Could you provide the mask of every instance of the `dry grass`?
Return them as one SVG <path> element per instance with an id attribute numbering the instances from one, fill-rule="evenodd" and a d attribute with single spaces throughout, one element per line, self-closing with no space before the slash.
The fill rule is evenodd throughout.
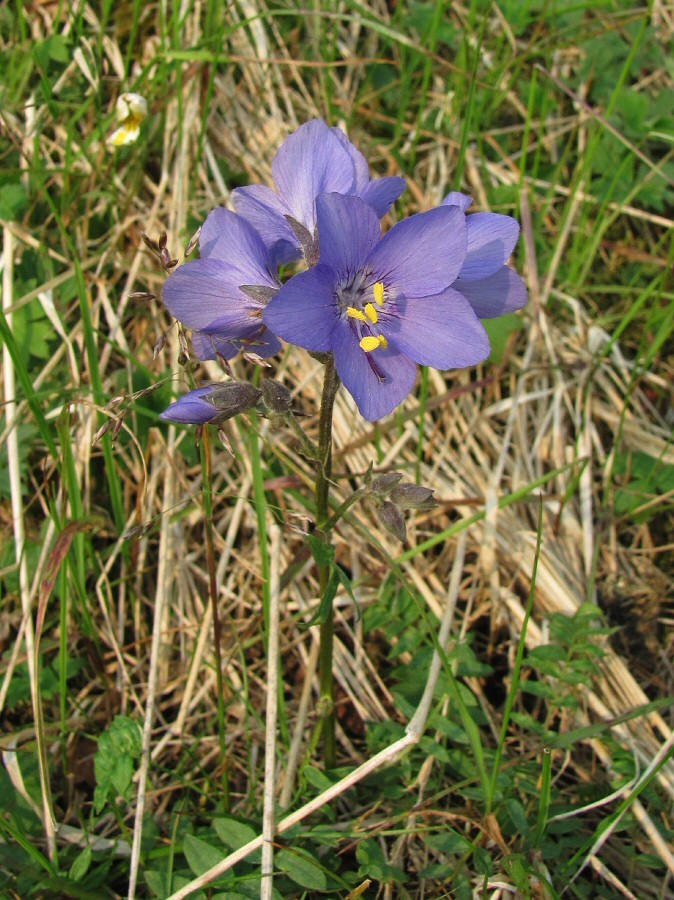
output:
<path id="1" fill-rule="evenodd" d="M 670 392 L 672 371 L 665 360 L 644 371 L 633 366 L 633 346 L 609 345 L 586 298 L 556 277 L 581 229 L 591 238 L 593 186 L 552 183 L 524 172 L 522 208 L 524 268 L 532 299 L 500 362 L 454 376 L 430 371 L 424 417 L 414 396 L 376 429 L 361 420 L 347 394 L 338 396 L 334 426 L 336 502 L 345 498 L 373 459 L 377 469 L 415 472 L 421 439 L 420 482 L 434 487 L 440 506 L 415 518 L 404 553 L 365 508 L 356 507 L 336 534 L 337 560 L 351 573 L 361 608 L 377 604 L 393 558 L 434 621 L 442 619 L 460 531 L 467 542 L 452 630 L 455 641 L 472 632 L 477 656 L 500 669 L 506 689 L 525 615 L 541 511 L 543 536 L 527 648 L 547 643 L 552 614 L 574 615 L 585 602 L 596 604 L 627 637 L 604 639 L 600 675 L 574 687 L 578 705 L 560 714 L 553 727 L 560 732 L 618 718 L 674 691 L 671 496 L 652 501 L 664 512 L 639 523 L 612 513 L 615 453 L 639 450 L 674 466 L 671 424 L 654 398 Z M 172 82 L 161 91 L 151 69 L 163 65 L 150 15 L 142 20 L 143 48 L 135 67 L 155 90 L 142 140 L 162 154 L 110 154 L 101 141 L 91 140 L 85 117 L 73 129 L 62 124 L 60 107 L 39 102 L 6 114 L 7 135 L 27 168 L 39 167 L 48 190 L 57 195 L 66 170 L 79 180 L 90 219 L 62 217 L 85 277 L 105 397 L 134 393 L 138 363 L 158 381 L 180 371 L 178 336 L 174 328 L 158 361 L 151 349 L 170 322 L 160 303 L 142 306 L 128 297 L 131 290 L 161 291 L 162 278 L 138 237 L 166 228 L 172 249 L 186 244 L 193 222 L 229 197 L 229 171 L 255 182 L 269 182 L 272 154 L 285 136 L 304 120 L 325 114 L 326 81 L 338 112 L 358 123 L 350 134 L 381 175 L 397 171 L 389 146 L 375 137 L 389 126 L 378 103 L 369 108 L 368 60 L 380 56 L 380 36 L 355 15 L 338 22 L 337 57 L 348 65 L 322 65 L 301 45 L 330 20 L 310 14 L 305 31 L 271 15 L 262 0 L 229 5 L 225 61 L 213 68 L 197 56 L 178 65 L 168 52 Z M 91 751 L 78 733 L 123 712 L 145 722 L 146 756 L 134 808 L 161 820 L 172 813 L 175 795 L 220 765 L 208 572 L 201 496 L 202 480 L 190 430 L 151 426 L 146 439 L 131 408 L 115 450 L 126 529 L 152 522 L 154 528 L 127 541 L 99 501 L 103 451 L 92 443 L 103 404 L 92 402 L 84 326 L 77 308 L 59 300 L 62 274 L 74 271 L 65 239 L 40 248 L 54 263 L 56 275 L 7 305 L 16 311 L 35 295 L 62 341 L 32 386 L 38 391 L 54 371 L 68 378 L 68 395 L 60 398 L 50 391 L 42 403 L 50 427 L 66 411 L 80 505 L 50 463 L 32 459 L 31 495 L 14 493 L 2 506 L 2 532 L 9 540 L 12 520 L 34 538 L 42 533 L 42 551 L 20 583 L 23 604 L 8 594 L 0 614 L 3 639 L 16 650 L 4 659 L 2 699 L 22 658 L 21 637 L 38 594 L 60 521 L 96 513 L 107 519 L 94 544 L 101 565 L 87 597 L 103 651 L 100 681 L 81 684 L 68 718 L 68 752 L 74 764 Z M 246 428 L 227 428 L 234 454 L 213 448 L 215 552 L 227 690 L 227 735 L 234 809 L 262 802 L 267 679 L 258 528 Z M 298 628 L 316 607 L 318 586 L 309 562 L 286 584 L 282 573 L 303 554 L 312 471 L 288 434 L 260 425 L 264 459 L 271 462 L 267 487 L 282 525 L 280 634 L 286 744 L 275 780 L 282 807 L 295 808 L 302 800 L 297 778 L 317 718 L 317 634 Z M 340 762 L 355 766 L 367 762 L 366 723 L 404 720 L 383 672 L 387 650 L 383 634 L 366 634 L 348 596 L 337 596 L 335 664 Z M 460 126 L 446 93 L 453 66 L 437 57 L 409 180 L 408 213 L 439 202 L 460 154 Z M 670 718 L 656 710 L 614 726 L 609 737 L 633 755 L 638 773 L 659 759 L 658 783 L 669 804 L 674 800 L 674 763 L 660 761 L 674 741 Z M 520 159 L 503 154 L 502 128 L 486 129 L 482 140 L 502 153 L 485 164 L 470 142 L 465 155 L 464 186 L 483 210 L 499 187 L 520 182 Z M 53 95 L 83 76 L 112 103 L 123 69 L 122 24 L 103 39 L 98 67 L 90 65 L 87 43 L 65 68 Z M 586 783 L 604 766 L 608 782 L 616 772 L 604 735 L 593 734 L 553 760 L 555 774 Z M 312 433 L 321 387 L 321 365 L 293 348 L 275 372 L 293 390 Z M 532 128 L 528 155 L 565 145 L 569 132 L 584 147 L 594 118 L 581 105 Z M 615 234 L 656 235 L 665 260 L 664 235 L 672 216 L 614 204 Z M 646 845 L 674 878 L 674 857 L 649 809 L 638 800 L 633 807 Z M 500 728 L 499 684 L 468 678 L 495 736 Z M 526 126 L 526 100 L 504 81 L 500 120 L 520 134 Z M 598 878 L 623 893 L 621 862 L 599 846 L 588 855 Z M 11 451 L 12 428 L 31 414 L 20 393 L 15 411 L 10 401 L 1 437 L 11 471 L 18 472 L 18 450 Z M 27 224 L 7 221 L 4 266 L 36 243 Z M 204 11 L 187 3 L 181 16 L 182 47 L 197 47 L 203 37 Z M 31 24 L 35 41 L 68 27 L 52 24 L 57 6 L 42 3 Z M 115 196 L 114 227 L 101 237 L 90 222 Z M 424 856 L 412 838 L 394 847 L 392 862 Z M 507 739 L 513 753 L 532 754 L 534 746 L 517 728 Z M 624 258 L 607 245 L 602 257 L 618 281 Z M 657 3 L 652 20 L 671 38 L 671 12 Z M 76 608 L 70 607 L 68 626 L 74 653 L 81 653 Z M 68 810 L 59 803 L 59 820 L 76 810 L 87 790 L 81 782 Z M 93 36 L 100 9 L 83 3 L 82 13 Z M 214 363 L 195 371 L 198 379 L 222 377 Z M 378 810 L 360 810 L 359 828 L 366 832 Z M 404 160 L 415 133 L 408 123 L 399 151 Z M 58 639 L 59 625 L 54 617 L 42 641 Z M 561 59 L 556 78 L 572 72 L 573 59 Z M 387 5 L 373 2 L 370 8 L 386 23 Z M 470 13 L 459 4 L 451 15 L 466 23 Z M 555 249 L 542 268 L 540 244 Z M 25 791 L 19 774 L 9 768 L 15 789 Z M 24 537 L 15 528 L 18 566 Z M 248 376 L 251 368 L 237 361 L 236 374 Z M 489 54 L 480 77 L 489 78 Z M 504 19 L 493 9 L 493 28 Z"/>

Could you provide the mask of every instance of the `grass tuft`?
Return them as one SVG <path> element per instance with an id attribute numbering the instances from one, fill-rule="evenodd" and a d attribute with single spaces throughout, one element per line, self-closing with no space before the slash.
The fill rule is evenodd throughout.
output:
<path id="1" fill-rule="evenodd" d="M 0 9 L 1 161 L 3 418 L 0 422 L 0 708 L 2 719 L 0 895 L 155 897 L 206 896 L 260 896 L 260 836 L 277 800 L 277 843 L 265 896 L 488 896 L 500 886 L 523 897 L 663 897 L 671 893 L 673 764 L 674 462 L 672 402 L 674 299 L 674 88 L 670 54 L 674 19 L 667 3 L 511 0 L 313 3 L 124 3 L 10 4 Z M 292 433 L 259 420 L 224 425 L 231 452 L 157 417 L 190 384 L 224 377 L 218 364 L 189 362 L 160 298 L 165 272 L 140 237 L 163 233 L 176 259 L 208 212 L 242 184 L 270 183 L 272 154 L 288 133 L 314 115 L 346 128 L 378 175 L 405 174 L 409 186 L 390 219 L 433 207 L 453 188 L 473 196 L 473 208 L 516 215 L 523 227 L 514 263 L 526 273 L 532 302 L 522 314 L 489 323 L 492 359 L 469 373 L 422 372 L 417 390 L 394 415 L 370 427 L 341 392 L 334 407 L 332 512 L 359 486 L 370 465 L 434 488 L 439 506 L 415 514 L 403 549 L 364 505 L 353 504 L 335 533 L 334 672 L 336 691 L 336 767 L 324 773 L 317 756 L 319 677 L 316 627 L 305 627 L 319 608 L 319 582 L 307 538 L 314 518 L 313 472 Z M 273 363 L 315 441 L 322 366 L 300 351 Z M 276 760 L 264 760 L 270 599 L 280 600 Z M 143 94 L 150 110 L 135 144 L 111 148 L 117 97 L 126 90 Z M 258 378 L 251 362 L 236 360 L 237 377 Z"/>

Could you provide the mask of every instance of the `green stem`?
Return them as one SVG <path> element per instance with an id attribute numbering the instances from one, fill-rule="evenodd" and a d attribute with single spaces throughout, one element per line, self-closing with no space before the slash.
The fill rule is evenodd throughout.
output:
<path id="1" fill-rule="evenodd" d="M 332 531 L 337 523 L 341 520 L 352 505 L 359 500 L 367 495 L 370 491 L 369 487 L 365 486 L 358 489 L 345 500 L 342 503 L 335 511 L 327 523 L 324 530 L 328 533 Z"/>
<path id="2" fill-rule="evenodd" d="M 340 382 L 335 370 L 334 359 L 331 355 L 326 363 L 320 413 L 317 475 L 315 491 L 317 533 L 327 545 L 330 539 L 329 524 L 329 492 L 332 464 L 332 423 L 334 402 Z M 320 627 L 319 672 L 320 693 L 319 714 L 322 724 L 324 760 L 326 770 L 336 765 L 336 753 L 333 674 L 334 613 L 332 607 L 326 620 Z M 330 574 L 330 565 L 318 565 L 320 595 L 322 596 L 327 586 Z"/>
<path id="3" fill-rule="evenodd" d="M 319 450 L 313 442 L 304 431 L 296 418 L 294 413 L 290 409 L 282 418 L 286 425 L 292 429 L 300 441 L 303 451 L 308 458 L 315 460 L 319 460 Z"/>

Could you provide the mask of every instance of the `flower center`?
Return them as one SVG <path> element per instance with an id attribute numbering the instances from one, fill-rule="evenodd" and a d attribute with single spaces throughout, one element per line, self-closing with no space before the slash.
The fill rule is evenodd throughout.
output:
<path id="1" fill-rule="evenodd" d="M 379 321 L 379 314 L 378 307 L 383 307 L 385 290 L 383 282 L 376 282 L 372 288 L 372 303 L 368 298 L 368 291 L 362 287 L 363 276 L 359 275 L 348 288 L 339 291 L 339 297 L 343 312 L 350 318 L 359 337 L 359 343 L 362 349 L 367 353 L 379 348 L 387 349 L 388 343 L 384 335 L 375 333 L 372 326 L 377 325 Z"/>

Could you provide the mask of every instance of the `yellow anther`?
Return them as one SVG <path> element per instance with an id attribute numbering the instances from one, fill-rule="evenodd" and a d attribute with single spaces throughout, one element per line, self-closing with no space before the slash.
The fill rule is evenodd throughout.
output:
<path id="1" fill-rule="evenodd" d="M 384 304 L 384 286 L 383 282 L 376 282 L 373 286 L 374 301 L 380 306 Z"/>
<path id="2" fill-rule="evenodd" d="M 388 340 L 382 335 L 375 336 L 365 336 L 359 342 L 362 349 L 366 352 L 371 352 L 376 349 L 380 348 L 385 349 L 388 347 Z"/>
<path id="3" fill-rule="evenodd" d="M 365 314 L 361 311 L 353 307 L 347 307 L 346 311 L 348 316 L 359 321 L 367 322 L 367 318 Z"/>
<path id="4" fill-rule="evenodd" d="M 364 308 L 364 312 L 367 317 L 373 324 L 378 322 L 378 314 L 376 309 L 371 303 L 367 303 Z"/>
<path id="5" fill-rule="evenodd" d="M 360 347 L 366 352 L 370 352 L 380 347 L 380 341 L 378 337 L 374 336 L 365 336 L 360 341 Z"/>

